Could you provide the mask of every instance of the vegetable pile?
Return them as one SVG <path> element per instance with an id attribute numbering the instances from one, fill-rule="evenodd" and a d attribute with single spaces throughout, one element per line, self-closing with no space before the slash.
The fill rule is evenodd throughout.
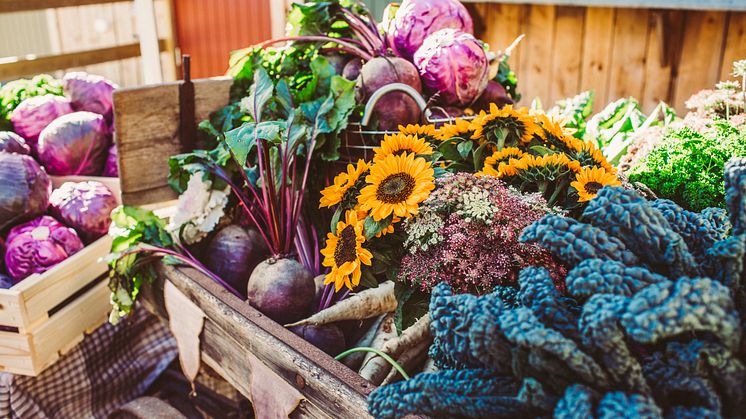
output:
<path id="1" fill-rule="evenodd" d="M 66 182 L 53 192 L 49 175 L 100 175 L 105 171 L 107 175 L 116 176 L 116 162 L 107 163 L 108 155 L 117 151 L 111 141 L 112 125 L 112 92 L 116 86 L 100 77 L 81 73 L 69 73 L 62 81 L 43 75 L 27 80 L 12 81 L 0 87 L 0 122 L 5 131 L 0 131 L 0 242 L 4 242 L 0 275 L 17 283 L 32 274 L 45 272 L 81 249 L 84 243 L 88 244 L 107 233 L 110 222 L 110 211 L 116 207 L 116 200 L 112 192 L 100 182 Z"/>

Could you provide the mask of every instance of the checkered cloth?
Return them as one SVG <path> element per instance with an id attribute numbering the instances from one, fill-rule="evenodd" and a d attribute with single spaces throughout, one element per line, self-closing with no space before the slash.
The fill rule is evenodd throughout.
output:
<path id="1" fill-rule="evenodd" d="M 132 315 L 115 326 L 107 324 L 99 328 L 36 378 L 0 373 L 0 418 L 104 418 L 115 408 L 141 395 L 177 356 L 176 344 L 167 327 L 140 306 Z"/>

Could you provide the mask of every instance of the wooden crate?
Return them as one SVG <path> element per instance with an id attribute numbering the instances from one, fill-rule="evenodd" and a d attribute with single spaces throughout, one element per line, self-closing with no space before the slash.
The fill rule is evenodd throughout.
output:
<path id="1" fill-rule="evenodd" d="M 83 339 L 84 335 L 104 323 L 110 310 L 109 293 L 106 277 L 107 264 L 99 260 L 110 252 L 111 238 L 106 236 L 99 239 L 47 272 L 32 275 L 8 289 L 0 289 L 0 325 L 13 331 L 0 330 L 0 371 L 32 376 L 36 376 L 58 359 L 60 355 L 71 349 Z M 66 181 L 98 180 L 106 184 L 118 197 L 119 187 L 117 178 L 65 177 L 51 177 L 55 188 Z"/>
<path id="2" fill-rule="evenodd" d="M 375 387 L 347 367 L 270 319 L 208 278 L 191 269 L 162 265 L 158 266 L 159 277 L 155 284 L 143 288 L 140 299 L 149 310 L 167 319 L 163 291 L 166 280 L 173 284 L 205 313 L 205 320 L 200 339 L 201 359 L 250 400 L 249 379 L 252 368 L 246 354 L 251 354 L 283 380 L 297 389 L 305 397 L 292 417 L 327 417 L 368 418 L 366 397 Z M 167 161 L 170 156 L 183 151 L 179 138 L 179 83 L 171 83 L 147 87 L 117 90 L 114 94 L 115 116 L 123 200 L 125 204 L 142 205 L 172 199 L 176 196 L 167 185 Z M 219 78 L 194 81 L 195 113 L 197 122 L 204 119 L 209 113 L 227 104 L 231 79 Z"/>

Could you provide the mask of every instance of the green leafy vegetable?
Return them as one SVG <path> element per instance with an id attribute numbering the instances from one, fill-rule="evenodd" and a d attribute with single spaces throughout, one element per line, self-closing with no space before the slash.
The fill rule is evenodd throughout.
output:
<path id="1" fill-rule="evenodd" d="M 12 125 L 10 121 L 10 115 L 15 108 L 24 100 L 31 97 L 51 94 L 61 96 L 63 95 L 62 82 L 49 75 L 44 74 L 35 76 L 31 79 L 20 79 L 9 82 L 0 87 L 0 130 L 12 130 Z"/>

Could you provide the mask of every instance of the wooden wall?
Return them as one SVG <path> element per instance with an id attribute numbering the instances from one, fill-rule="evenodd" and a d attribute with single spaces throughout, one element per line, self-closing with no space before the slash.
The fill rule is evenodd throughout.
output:
<path id="1" fill-rule="evenodd" d="M 522 105 L 528 106 L 534 97 L 539 97 L 546 108 L 557 100 L 591 88 L 596 94 L 596 111 L 615 98 L 630 96 L 638 98 L 648 112 L 661 100 L 673 105 L 680 111 L 684 110 L 684 102 L 695 92 L 712 86 L 720 80 L 731 79 L 731 62 L 746 58 L 746 12 L 670 11 L 642 9 L 573 7 L 568 6 L 478 3 L 469 5 L 475 20 L 475 30 L 480 38 L 489 43 L 492 50 L 504 49 L 520 34 L 527 35 L 513 53 L 510 63 L 518 75 L 519 91 L 523 94 Z"/>

